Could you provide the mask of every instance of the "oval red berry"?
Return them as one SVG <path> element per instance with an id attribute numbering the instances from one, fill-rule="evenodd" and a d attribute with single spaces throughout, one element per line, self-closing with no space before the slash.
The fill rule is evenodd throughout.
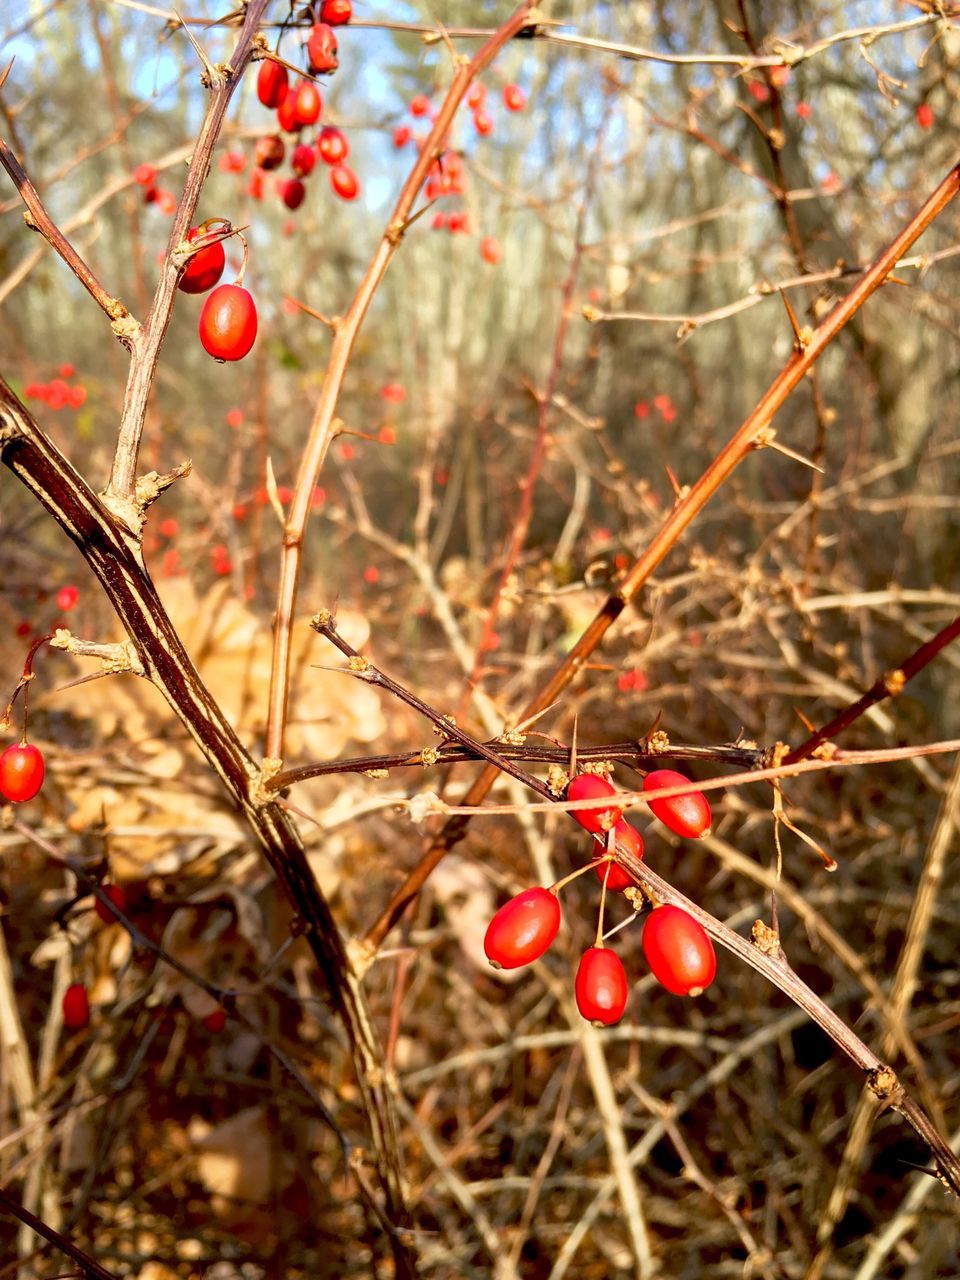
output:
<path id="1" fill-rule="evenodd" d="M 576 775 L 570 782 L 567 789 L 567 799 L 571 801 L 607 797 L 616 793 L 616 788 L 605 778 L 597 774 L 588 772 Z M 596 806 L 571 811 L 571 816 L 588 831 L 595 833 L 603 833 L 615 826 L 622 816 L 622 810 L 612 806 Z"/>
<path id="2" fill-rule="evenodd" d="M 655 977 L 670 992 L 677 995 L 699 995 L 713 980 L 716 973 L 716 956 L 711 939 L 697 920 L 681 908 L 671 905 L 662 905 L 654 910 L 645 923 L 642 944 L 644 954 Z"/>
<path id="3" fill-rule="evenodd" d="M 84 985 L 80 983 L 76 983 L 69 986 L 63 995 L 62 1006 L 63 1019 L 66 1027 L 71 1030 L 78 1030 L 88 1026 L 90 1014 L 88 994 Z"/>
<path id="4" fill-rule="evenodd" d="M 322 98 L 316 86 L 310 80 L 302 80 L 295 92 L 295 107 L 296 119 L 300 126 L 314 124 L 319 117 L 322 109 Z"/>
<path id="5" fill-rule="evenodd" d="M 594 1023 L 610 1025 L 618 1021 L 623 1015 L 628 995 L 628 982 L 624 967 L 618 955 L 608 948 L 595 946 L 586 951 L 580 961 L 575 982 L 575 995 L 578 1008 L 582 1016 Z"/>
<path id="6" fill-rule="evenodd" d="M 518 894 L 500 908 L 488 925 L 484 940 L 484 950 L 491 963 L 497 967 L 509 969 L 521 967 L 541 957 L 553 942 L 559 929 L 561 918 L 559 902 L 555 894 L 541 887 L 533 887 Z"/>
<path id="7" fill-rule="evenodd" d="M 208 295 L 201 312 L 199 323 L 199 336 L 204 349 L 215 358 L 222 361 L 235 361 L 243 358 L 251 349 L 257 336 L 258 320 L 253 298 L 247 290 L 235 284 L 224 284 L 217 287 Z"/>
<path id="8" fill-rule="evenodd" d="M 330 22 L 325 21 L 314 24 L 307 42 L 307 55 L 308 63 L 313 74 L 334 72 L 338 67 L 338 43 Z"/>
<path id="9" fill-rule="evenodd" d="M 349 145 L 345 136 L 340 130 L 332 126 L 325 126 L 320 133 L 317 144 L 317 150 L 320 157 L 324 162 L 330 165 L 340 164 L 349 155 Z"/>
<path id="10" fill-rule="evenodd" d="M 287 95 L 288 89 L 288 73 L 286 68 L 273 60 L 265 59 L 261 64 L 257 79 L 257 95 L 261 103 L 268 108 L 280 107 Z"/>
<path id="11" fill-rule="evenodd" d="M 219 281 L 225 267 L 225 251 L 222 241 L 218 241 L 196 251 L 186 263 L 178 281 L 178 288 L 185 293 L 195 294 L 205 292 L 211 288 Z M 187 240 L 193 244 L 202 234 L 199 228 L 192 228 L 187 235 Z"/>
<path id="12" fill-rule="evenodd" d="M 39 792 L 43 784 L 45 773 L 45 766 L 42 754 L 36 746 L 27 743 L 8 746 L 0 755 L 0 794 L 5 800 L 15 803 L 21 803 L 33 799 Z"/>
<path id="13" fill-rule="evenodd" d="M 655 816 L 675 834 L 689 838 L 697 838 L 709 832 L 712 821 L 711 809 L 703 793 L 696 791 L 688 794 L 651 801 L 650 807 Z M 662 769 L 647 774 L 643 782 L 644 792 L 662 788 L 688 785 L 690 780 L 674 770 Z"/>
<path id="14" fill-rule="evenodd" d="M 347 165 L 339 164 L 330 168 L 330 179 L 333 190 L 341 199 L 351 201 L 356 198 L 359 193 L 359 182 L 355 173 Z"/>

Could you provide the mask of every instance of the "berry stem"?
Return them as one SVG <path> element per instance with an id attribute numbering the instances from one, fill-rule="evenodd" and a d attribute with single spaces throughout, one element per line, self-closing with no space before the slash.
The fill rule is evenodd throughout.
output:
<path id="1" fill-rule="evenodd" d="M 549 891 L 557 895 L 565 886 L 584 874 L 600 865 L 605 861 L 609 861 L 609 858 L 598 858 L 584 864 L 562 878 L 549 887 Z"/>

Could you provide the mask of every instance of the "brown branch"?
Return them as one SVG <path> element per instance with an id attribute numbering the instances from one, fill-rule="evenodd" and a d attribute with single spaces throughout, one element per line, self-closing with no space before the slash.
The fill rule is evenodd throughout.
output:
<path id="1" fill-rule="evenodd" d="M 818 749 L 835 738 L 873 706 L 900 693 L 905 684 L 928 665 L 944 648 L 960 635 L 960 614 L 895 668 L 881 676 L 859 699 L 845 708 L 826 725 L 814 733 L 784 757 L 784 764 L 794 763 L 817 753 Z"/>
<path id="2" fill-rule="evenodd" d="M 287 708 L 292 628 L 297 598 L 306 524 L 309 517 L 312 492 L 330 444 L 337 431 L 335 412 L 353 347 L 368 308 L 399 246 L 415 201 L 434 159 L 441 151 L 455 115 L 472 81 L 490 64 L 501 49 L 528 21 L 534 0 L 524 0 L 516 11 L 491 37 L 468 64 L 459 66 L 427 139 L 403 187 L 378 248 L 347 311 L 337 325 L 328 362 L 306 445 L 302 454 L 293 497 L 285 530 L 274 626 L 274 641 L 265 753 L 270 758 L 282 758 Z"/>
<path id="3" fill-rule="evenodd" d="M 80 475 L 45 436 L 5 382 L 0 377 L 0 460 L 31 492 L 80 549 L 133 643 L 142 670 L 166 699 L 224 785 L 263 850 L 294 912 L 292 931 L 306 939 L 325 981 L 350 1043 L 359 1092 L 369 1128 L 372 1151 L 385 1200 L 385 1213 L 398 1228 L 407 1222 L 394 1100 L 384 1076 L 381 1052 L 361 984 L 329 906 L 312 873 L 299 834 L 282 807 L 262 794 L 260 772 L 194 667 L 140 558 L 139 538 L 110 512 Z M 415 1275 L 415 1266 L 400 1238 L 391 1235 L 397 1274 L 407 1280 Z"/>
<path id="4" fill-rule="evenodd" d="M 767 756 L 765 749 L 731 746 L 693 746 L 673 744 L 662 750 L 655 750 L 638 741 L 590 746 L 577 743 L 577 758 L 580 763 L 615 761 L 637 768 L 643 768 L 669 760 L 717 761 L 747 768 L 757 767 Z M 416 768 L 421 770 L 425 767 L 423 751 L 347 758 L 295 767 L 272 776 L 264 785 L 267 792 L 273 793 L 314 777 L 346 773 L 368 773 L 400 768 Z M 537 764 L 566 766 L 569 762 L 570 750 L 568 746 L 545 747 L 526 744 L 519 746 L 499 740 L 485 743 L 506 761 L 522 760 Z M 483 758 L 479 752 L 469 746 L 459 744 L 438 746 L 432 766 L 439 767 Z"/>
<path id="5" fill-rule="evenodd" d="M 83 1251 L 68 1238 L 34 1215 L 0 1187 L 0 1211 L 4 1211 L 20 1221 L 72 1260 L 78 1267 L 85 1280 L 118 1280 L 117 1276 L 104 1268 L 91 1256 Z"/>
<path id="6" fill-rule="evenodd" d="M 740 428 L 675 506 L 645 550 L 627 572 L 618 590 L 611 594 L 560 665 L 518 718 L 525 721 L 556 702 L 580 671 L 608 631 L 702 509 L 741 462 L 752 452 L 762 431 L 766 430 L 787 398 L 831 342 L 885 280 L 899 259 L 960 191 L 960 164 L 952 169 L 892 242 L 882 251 L 847 297 L 839 301 L 812 333 L 807 344 L 794 352 Z M 435 866 L 463 836 L 469 819 L 459 815 L 449 821 L 364 936 L 370 951 L 377 950 L 409 902 L 417 895 Z M 497 771 L 488 767 L 477 777 L 464 796 L 464 805 L 477 805 L 484 799 L 495 779 Z"/>
<path id="7" fill-rule="evenodd" d="M 108 293 L 91 269 L 80 256 L 50 217 L 37 190 L 5 140 L 0 137 L 0 163 L 11 177 L 27 210 L 24 219 L 28 227 L 42 235 L 63 260 L 111 321 L 115 333 L 125 345 L 131 345 L 139 327 L 122 302 Z"/>

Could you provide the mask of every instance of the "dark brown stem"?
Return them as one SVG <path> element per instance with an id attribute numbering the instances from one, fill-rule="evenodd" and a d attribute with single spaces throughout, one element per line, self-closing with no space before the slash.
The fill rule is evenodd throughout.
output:
<path id="1" fill-rule="evenodd" d="M 85 1280 L 119 1280 L 116 1275 L 102 1267 L 95 1259 L 73 1244 L 71 1240 L 35 1216 L 4 1190 L 0 1187 L 0 1211 L 5 1211 L 23 1223 L 69 1258 L 76 1264 Z"/>
<path id="2" fill-rule="evenodd" d="M 813 734 L 803 743 L 789 752 L 783 759 L 784 764 L 794 763 L 815 754 L 825 744 L 831 741 L 873 706 L 890 697 L 897 696 L 905 684 L 923 669 L 948 645 L 960 635 L 960 615 L 896 667 L 882 676 L 859 699 L 845 708 L 827 724 Z"/>
<path id="3" fill-rule="evenodd" d="M 394 1103 L 384 1075 L 380 1048 L 358 974 L 353 967 L 328 904 L 314 878 L 297 831 L 283 808 L 262 794 L 260 772 L 194 668 L 139 556 L 139 538 L 109 511 L 85 481 L 47 439 L 6 383 L 0 378 L 0 460 L 24 484 L 76 544 L 100 582 L 134 646 L 144 673 L 165 697 L 223 783 L 260 844 L 294 912 L 293 932 L 304 936 L 322 972 L 349 1039 L 387 1216 L 401 1229 L 407 1222 Z M 397 1273 L 406 1279 L 415 1276 L 415 1264 L 398 1237 L 392 1236 Z"/>
<path id="4" fill-rule="evenodd" d="M 616 761 L 636 768 L 659 766 L 666 760 L 691 760 L 716 761 L 748 769 L 757 768 L 767 759 L 767 750 L 732 746 L 691 746 L 672 744 L 665 751 L 653 751 L 640 741 L 587 746 L 577 743 L 577 757 L 580 762 Z M 359 773 L 400 768 L 424 769 L 423 751 L 397 754 L 348 758 L 295 767 L 272 776 L 264 788 L 269 792 L 277 792 L 295 784 L 315 777 L 346 773 Z M 486 744 L 506 761 L 525 761 L 536 764 L 565 766 L 569 762 L 570 750 L 567 746 L 547 747 L 525 744 L 517 746 L 497 741 Z M 437 747 L 434 765 L 439 767 L 484 758 L 469 746 L 457 744 Z"/>

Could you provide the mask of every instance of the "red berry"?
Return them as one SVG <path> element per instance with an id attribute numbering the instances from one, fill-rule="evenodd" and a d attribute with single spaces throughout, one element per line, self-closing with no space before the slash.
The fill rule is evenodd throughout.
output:
<path id="1" fill-rule="evenodd" d="M 515 112 L 521 111 L 525 107 L 526 99 L 522 90 L 516 84 L 509 84 L 504 87 L 503 94 L 503 99 L 505 107 L 510 111 Z"/>
<path id="2" fill-rule="evenodd" d="M 181 291 L 191 294 L 203 293 L 210 289 L 219 281 L 225 267 L 225 252 L 223 242 L 217 241 L 193 254 L 187 262 L 178 281 L 178 287 Z M 192 243 L 204 235 L 199 228 L 191 228 L 187 235 L 187 240 Z"/>
<path id="3" fill-rule="evenodd" d="M 329 165 L 336 165 L 342 163 L 349 153 L 349 145 L 345 136 L 340 130 L 332 126 L 325 126 L 320 133 L 317 144 L 317 150 L 321 159 Z"/>
<path id="4" fill-rule="evenodd" d="M 127 902 L 126 893 L 122 886 L 115 884 L 102 886 L 109 902 L 121 911 L 125 911 Z M 116 916 L 110 906 L 98 897 L 95 901 L 95 911 L 97 915 L 104 923 L 109 924 L 115 922 Z"/>
<path id="5" fill-rule="evenodd" d="M 347 165 L 336 165 L 330 169 L 330 179 L 333 190 L 340 198 L 350 201 L 354 200 L 359 194 L 359 182 L 355 173 Z"/>
<path id="6" fill-rule="evenodd" d="M 282 164 L 286 153 L 286 146 L 283 139 L 278 135 L 267 135 L 258 139 L 255 145 L 255 164 L 262 170 L 274 170 Z"/>
<path id="7" fill-rule="evenodd" d="M 704 794 L 698 791 L 689 794 L 652 801 L 650 807 L 655 816 L 670 830 L 678 835 L 689 838 L 697 838 L 709 832 L 712 820 L 711 809 Z M 689 784 L 690 780 L 674 770 L 661 769 L 651 772 L 643 779 L 643 791 Z"/>
<path id="8" fill-rule="evenodd" d="M 412 136 L 412 129 L 407 125 L 400 125 L 395 128 L 393 135 L 393 146 L 398 149 L 406 145 L 410 140 Z"/>
<path id="9" fill-rule="evenodd" d="M 88 996 L 85 986 L 81 983 L 76 983 L 69 986 L 65 992 L 62 1001 L 63 1020 L 66 1027 L 71 1030 L 78 1030 L 88 1026 L 90 1013 Z"/>
<path id="10" fill-rule="evenodd" d="M 582 1016 L 595 1024 L 610 1025 L 619 1021 L 624 1011 L 628 994 L 627 976 L 619 956 L 607 947 L 595 946 L 587 950 L 580 959 L 575 982 L 575 995 L 578 1008 Z"/>
<path id="11" fill-rule="evenodd" d="M 261 63 L 257 79 L 257 95 L 260 102 L 268 108 L 275 108 L 280 106 L 286 98 L 288 91 L 288 73 L 286 67 L 270 59 L 264 59 Z"/>
<path id="12" fill-rule="evenodd" d="M 596 773 L 580 773 L 570 781 L 567 790 L 567 799 L 573 801 L 596 797 L 604 797 L 615 794 L 616 788 L 605 778 Z M 594 807 L 571 811 L 571 816 L 585 829 L 594 833 L 603 833 L 616 825 L 622 817 L 622 810 L 617 807 Z"/>
<path id="13" fill-rule="evenodd" d="M 256 306 L 250 292 L 236 284 L 224 284 L 216 287 L 205 300 L 199 319 L 199 336 L 204 349 L 219 361 L 234 361 L 242 359 L 251 349 L 256 338 L 258 325 Z"/>
<path id="14" fill-rule="evenodd" d="M 318 120 L 322 109 L 322 99 L 319 91 L 312 81 L 304 79 L 300 83 L 295 92 L 294 98 L 296 118 L 300 126 L 313 124 Z"/>
<path id="15" fill-rule="evenodd" d="M 617 847 L 621 850 L 628 852 L 638 859 L 643 857 L 644 843 L 640 834 L 626 819 L 622 818 L 616 823 L 614 830 Z M 634 884 L 633 878 L 615 862 L 600 862 L 595 868 L 595 873 L 601 882 L 605 881 L 609 892 L 620 892 Z"/>
<path id="16" fill-rule="evenodd" d="M 203 1026 L 209 1031 L 214 1034 L 218 1034 L 223 1031 L 225 1026 L 227 1017 L 226 1013 L 223 1009 L 219 1008 L 212 1011 L 202 1019 Z"/>
<path id="17" fill-rule="evenodd" d="M 228 150 L 221 155 L 218 162 L 218 166 L 223 172 L 242 173 L 246 167 L 247 161 L 245 154 L 241 151 L 232 151 Z"/>
<path id="18" fill-rule="evenodd" d="M 296 94 L 292 90 L 277 109 L 276 116 L 279 128 L 287 133 L 297 133 L 301 127 L 296 107 Z"/>
<path id="19" fill-rule="evenodd" d="M 306 189 L 302 181 L 295 178 L 283 180 L 279 185 L 279 191 L 282 201 L 289 209 L 293 210 L 299 207 L 305 197 Z"/>
<path id="20" fill-rule="evenodd" d="M 391 382 L 383 385 L 380 394 L 382 399 L 387 402 L 399 404 L 405 401 L 407 394 L 406 390 L 403 385 L 395 382 Z"/>
<path id="21" fill-rule="evenodd" d="M 483 109 L 479 109 L 474 112 L 473 118 L 476 131 L 479 135 L 489 135 L 493 130 L 493 121 L 489 114 Z"/>
<path id="22" fill-rule="evenodd" d="M 156 203 L 161 212 L 171 217 L 176 212 L 177 204 L 177 200 L 173 193 L 167 190 L 158 190 L 156 196 Z"/>
<path id="23" fill-rule="evenodd" d="M 500 262 L 503 256 L 503 250 L 498 238 L 491 236 L 487 236 L 481 242 L 481 254 L 484 260 L 491 265 L 495 265 Z"/>
<path id="24" fill-rule="evenodd" d="M 149 188 L 153 186 L 157 175 L 157 171 L 154 165 L 143 163 L 136 167 L 133 177 L 136 183 L 142 186 Z"/>
<path id="25" fill-rule="evenodd" d="M 411 115 L 415 117 L 425 117 L 430 112 L 430 100 L 424 95 L 421 94 L 414 97 L 409 104 L 409 110 Z"/>
<path id="26" fill-rule="evenodd" d="M 352 5 L 351 0 L 323 0 L 321 11 L 321 19 L 332 26 L 342 25 L 350 22 L 352 15 Z"/>
<path id="27" fill-rule="evenodd" d="M 313 25 L 307 44 L 307 56 L 310 69 L 313 74 L 334 72 L 338 67 L 338 45 L 336 37 L 329 22 L 325 21 Z"/>
<path id="28" fill-rule="evenodd" d="M 700 923 L 686 911 L 671 905 L 662 905 L 654 910 L 645 923 L 642 944 L 644 954 L 655 977 L 670 992 L 677 995 L 698 995 L 713 981 L 716 971 L 716 958 L 712 942 Z"/>
<path id="29" fill-rule="evenodd" d="M 28 743 L 9 745 L 0 755 L 0 796 L 13 803 L 20 803 L 31 800 L 38 794 L 44 781 L 45 767 L 42 754 L 36 746 Z"/>
<path id="30" fill-rule="evenodd" d="M 484 950 L 491 963 L 496 967 L 510 969 L 526 965 L 542 956 L 553 942 L 559 929 L 561 918 L 560 906 L 556 895 L 541 887 L 534 887 L 523 891 L 500 908 L 488 925 L 484 940 Z"/>
<path id="31" fill-rule="evenodd" d="M 72 611 L 78 602 L 79 598 L 79 589 L 73 585 L 68 585 L 59 589 L 55 597 L 56 606 L 59 611 L 64 613 Z"/>
<path id="32" fill-rule="evenodd" d="M 485 85 L 478 81 L 471 86 L 466 99 L 468 107 L 472 110 L 476 110 L 483 106 L 486 98 L 487 91 Z"/>
<path id="33" fill-rule="evenodd" d="M 300 177 L 308 176 L 314 168 L 316 163 L 316 154 L 312 147 L 300 143 L 294 149 L 291 161 L 291 166 L 294 172 Z"/>
<path id="34" fill-rule="evenodd" d="M 928 129 L 932 127 L 934 123 L 934 113 L 929 103 L 920 103 L 916 110 L 916 120 L 919 127 L 923 129 Z"/>
<path id="35" fill-rule="evenodd" d="M 161 536 L 167 538 L 173 538 L 179 533 L 179 525 L 177 519 L 173 517 L 163 518 L 158 527 L 158 531 Z"/>
<path id="36" fill-rule="evenodd" d="M 432 230 L 440 230 L 446 228 L 447 222 L 447 216 L 442 212 L 436 212 L 433 216 L 431 223 Z"/>

